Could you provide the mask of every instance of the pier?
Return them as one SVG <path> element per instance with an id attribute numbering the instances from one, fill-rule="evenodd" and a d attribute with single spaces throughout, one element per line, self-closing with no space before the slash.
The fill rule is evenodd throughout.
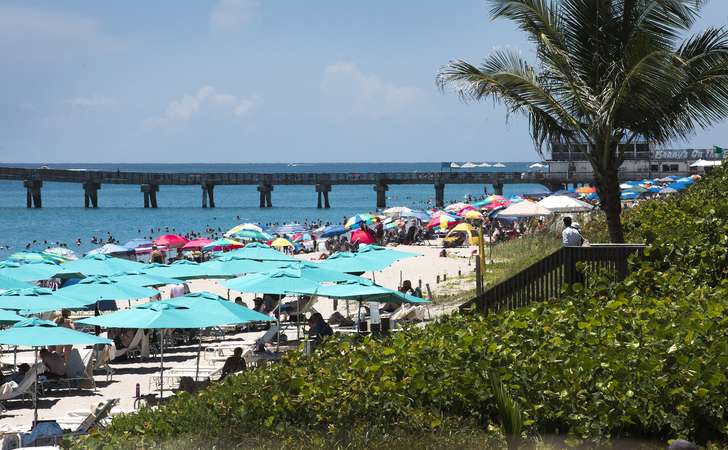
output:
<path id="1" fill-rule="evenodd" d="M 158 208 L 158 195 L 163 196 L 162 185 L 183 185 L 200 186 L 202 194 L 201 208 L 212 208 L 216 206 L 214 195 L 214 186 L 227 185 L 256 186 L 260 196 L 259 207 L 272 208 L 274 187 L 278 185 L 311 185 L 317 198 L 316 204 L 318 208 L 330 208 L 330 195 L 335 185 L 371 185 L 376 193 L 376 208 L 386 208 L 386 194 L 390 185 L 430 185 L 434 190 L 436 207 L 444 207 L 446 185 L 454 184 L 492 185 L 494 193 L 502 195 L 504 184 L 541 184 L 553 191 L 572 185 L 592 184 L 594 180 L 591 173 L 569 170 L 565 172 L 500 172 L 444 170 L 437 172 L 294 173 L 178 173 L 72 170 L 65 169 L 0 167 L 0 180 L 16 180 L 24 183 L 27 190 L 26 207 L 31 208 L 42 208 L 42 188 L 44 182 L 78 183 L 82 188 L 85 208 L 98 208 L 100 203 L 99 191 L 104 184 L 128 184 L 140 186 L 144 208 Z M 627 172 L 620 170 L 620 181 L 626 181 L 651 177 L 659 174 L 646 171 Z M 679 175 L 687 175 L 690 173 L 671 173 Z"/>

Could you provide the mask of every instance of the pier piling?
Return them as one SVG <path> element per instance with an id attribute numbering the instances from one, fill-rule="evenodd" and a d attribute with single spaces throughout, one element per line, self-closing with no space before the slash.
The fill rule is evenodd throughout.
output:
<path id="1" fill-rule="evenodd" d="M 84 191 L 84 208 L 98 208 L 98 191 L 101 187 L 100 183 L 94 182 L 89 181 L 82 184 Z"/>
<path id="2" fill-rule="evenodd" d="M 271 184 L 260 184 L 257 189 L 260 194 L 260 198 L 259 205 L 260 208 L 268 208 L 272 207 L 272 192 L 274 188 Z"/>
<path id="3" fill-rule="evenodd" d="M 327 184 L 316 184 L 317 200 L 317 208 L 320 209 L 322 208 L 322 198 L 323 200 L 323 207 L 327 209 L 330 208 L 329 197 L 329 193 L 331 190 L 331 185 Z"/>
<path id="4" fill-rule="evenodd" d="M 153 184 L 142 184 L 141 187 L 141 191 L 144 196 L 144 208 L 158 208 L 156 194 L 159 190 L 159 185 Z"/>
<path id="5" fill-rule="evenodd" d="M 443 183 L 437 183 L 433 186 L 435 187 L 435 206 L 439 208 L 445 207 L 444 206 L 444 194 L 445 184 Z"/>
<path id="6" fill-rule="evenodd" d="M 388 190 L 388 185 L 384 184 L 376 184 L 373 189 L 376 191 L 376 208 L 381 209 L 386 208 L 386 193 Z"/>
<path id="7" fill-rule="evenodd" d="M 202 195 L 202 208 L 208 208 L 208 199 L 210 208 L 215 208 L 214 191 L 214 184 L 210 183 L 204 183 L 201 185 Z"/>
<path id="8" fill-rule="evenodd" d="M 497 183 L 493 183 L 494 193 L 496 195 L 498 195 L 502 196 L 504 191 L 504 184 L 501 182 L 495 182 Z"/>
<path id="9" fill-rule="evenodd" d="M 42 208 L 42 201 L 41 190 L 43 182 L 40 180 L 24 180 L 24 186 L 26 189 L 27 194 L 26 197 L 26 204 L 27 208 Z"/>

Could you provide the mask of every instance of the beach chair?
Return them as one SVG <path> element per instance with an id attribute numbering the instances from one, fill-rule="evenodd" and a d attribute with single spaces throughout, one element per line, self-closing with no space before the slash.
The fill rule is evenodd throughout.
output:
<path id="1" fill-rule="evenodd" d="M 38 362 L 30 368 L 21 382 L 15 386 L 9 385 L 9 383 L 2 385 L 5 389 L 4 391 L 0 391 L 0 402 L 3 402 L 21 397 L 28 399 L 32 399 L 35 394 L 34 387 L 35 384 L 38 380 L 38 375 L 42 374 L 45 370 L 45 366 L 42 362 Z M 0 403 L 0 411 L 5 409 L 2 403 Z"/>
<path id="2" fill-rule="evenodd" d="M 81 389 L 90 388 L 96 391 L 96 384 L 93 376 L 94 360 L 94 355 L 95 351 L 92 349 L 84 349 L 80 350 L 73 348 L 69 356 L 66 365 L 66 372 L 64 377 L 60 378 L 51 378 L 41 381 L 39 385 L 42 393 L 51 389 Z"/>

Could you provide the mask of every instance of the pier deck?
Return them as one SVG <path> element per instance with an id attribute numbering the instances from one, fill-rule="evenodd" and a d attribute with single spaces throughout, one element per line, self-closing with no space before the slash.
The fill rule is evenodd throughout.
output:
<path id="1" fill-rule="evenodd" d="M 98 207 L 98 191 L 103 184 L 138 184 L 144 198 L 144 207 L 157 208 L 157 193 L 162 185 L 196 185 L 202 188 L 202 207 L 215 207 L 214 187 L 218 185 L 255 185 L 260 195 L 260 207 L 272 207 L 272 193 L 275 185 L 313 185 L 318 198 L 317 207 L 330 207 L 329 194 L 333 185 L 372 185 L 377 194 L 377 208 L 386 208 L 386 194 L 389 185 L 432 185 L 435 190 L 436 205 L 441 208 L 444 203 L 444 189 L 447 184 L 471 184 L 492 185 L 495 193 L 502 194 L 504 184 L 541 184 L 552 190 L 572 184 L 593 184 L 593 175 L 589 173 L 452 171 L 446 170 L 435 172 L 379 172 L 345 173 L 186 173 L 107 171 L 40 168 L 36 169 L 9 167 L 0 167 L 0 180 L 21 180 L 27 189 L 27 207 L 42 207 L 41 189 L 44 182 L 61 182 L 82 184 L 84 192 L 84 203 L 86 207 Z M 646 178 L 651 174 L 639 172 L 619 172 L 622 181 Z"/>

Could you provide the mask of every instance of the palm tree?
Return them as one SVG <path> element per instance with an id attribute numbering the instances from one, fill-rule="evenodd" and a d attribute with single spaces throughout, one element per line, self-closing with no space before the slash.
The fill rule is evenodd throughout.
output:
<path id="1" fill-rule="evenodd" d="M 728 31 L 722 28 L 710 28 L 681 42 L 681 36 L 691 28 L 706 0 L 490 0 L 492 18 L 505 18 L 515 22 L 535 45 L 538 65 L 534 67 L 513 50 L 497 50 L 478 66 L 459 60 L 452 61 L 441 70 L 436 79 L 441 88 L 452 87 L 466 99 L 478 100 L 491 98 L 506 105 L 510 113 L 519 112 L 528 115 L 531 135 L 540 154 L 545 143 L 579 144 L 593 168 L 601 206 L 606 214 L 611 242 L 624 242 L 624 236 L 620 220 L 621 208 L 618 171 L 624 157 L 622 143 L 630 144 L 639 138 L 661 143 L 685 138 L 699 128 L 705 128 L 728 117 Z"/>

